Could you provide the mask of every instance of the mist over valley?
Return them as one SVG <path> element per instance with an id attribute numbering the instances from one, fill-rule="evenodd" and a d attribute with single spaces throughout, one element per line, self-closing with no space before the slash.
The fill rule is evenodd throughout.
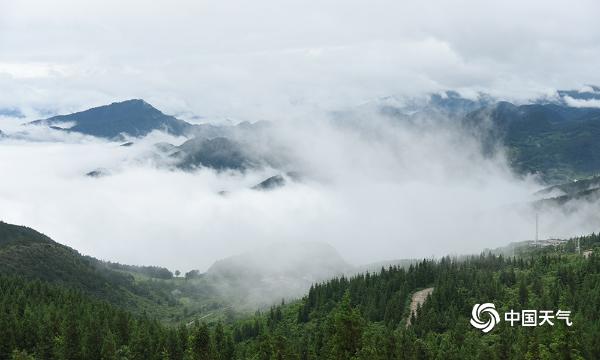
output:
<path id="1" fill-rule="evenodd" d="M 0 9 L 0 360 L 201 360 L 600 359 L 600 95 L 600 3 L 586 0 L 561 1 L 338 1 L 147 1 L 1 0 Z"/>

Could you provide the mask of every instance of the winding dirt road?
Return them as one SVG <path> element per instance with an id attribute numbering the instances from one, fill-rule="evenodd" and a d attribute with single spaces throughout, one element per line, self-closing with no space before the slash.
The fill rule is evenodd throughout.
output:
<path id="1" fill-rule="evenodd" d="M 432 286 L 431 288 L 427 288 L 413 293 L 410 306 L 410 310 L 406 323 L 406 327 L 410 326 L 412 314 L 415 313 L 415 317 L 418 306 L 423 304 L 427 298 L 427 296 L 431 294 L 433 292 L 434 288 Z"/>

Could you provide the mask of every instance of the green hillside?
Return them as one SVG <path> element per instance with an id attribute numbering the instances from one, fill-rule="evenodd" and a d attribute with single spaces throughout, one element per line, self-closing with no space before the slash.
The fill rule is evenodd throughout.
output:
<path id="1" fill-rule="evenodd" d="M 514 259 L 489 254 L 458 260 L 444 258 L 439 262 L 424 261 L 406 271 L 398 268 L 382 269 L 379 273 L 361 275 L 350 279 L 340 278 L 313 287 L 307 296 L 297 303 L 275 309 L 271 314 L 256 318 L 264 326 L 256 333 L 236 329 L 238 358 L 352 359 L 598 359 L 600 355 L 600 258 L 596 253 L 600 248 L 600 235 L 591 235 L 581 239 L 582 249 L 596 249 L 587 259 L 575 254 L 575 240 L 561 246 L 538 249 L 526 248 Z M 493 302 L 501 314 L 511 309 L 571 310 L 573 326 L 569 327 L 557 320 L 555 326 L 526 327 L 513 327 L 502 321 L 487 335 L 469 325 L 469 320 L 472 308 L 476 303 Z M 434 291 L 407 327 L 408 305 L 411 293 L 424 287 L 433 287 Z"/>
<path id="2" fill-rule="evenodd" d="M 83 256 L 75 250 L 54 241 L 45 235 L 27 227 L 8 224 L 0 222 L 0 275 L 11 275 L 30 280 L 38 280 L 59 285 L 68 289 L 77 290 L 90 297 L 106 301 L 113 305 L 136 314 L 148 313 L 165 324 L 175 324 L 192 321 L 197 318 L 208 318 L 212 319 L 240 317 L 242 313 L 247 313 L 251 302 L 248 298 L 248 292 L 236 286 L 243 280 L 242 273 L 232 274 L 241 277 L 226 279 L 207 277 L 197 271 L 191 271 L 184 277 L 176 277 L 167 269 L 155 266 L 135 266 L 101 261 L 89 256 Z M 252 305 L 252 312 L 259 305 Z"/>
<path id="3" fill-rule="evenodd" d="M 314 285 L 304 298 L 237 321 L 182 324 L 170 327 L 155 321 L 156 313 L 133 315 L 119 307 L 90 295 L 86 289 L 77 290 L 61 282 L 36 280 L 19 275 L 0 275 L 0 357 L 51 359 L 376 359 L 600 359 L 600 235 L 580 237 L 582 251 L 593 251 L 585 256 L 577 254 L 575 239 L 560 245 L 541 248 L 523 247 L 514 259 L 491 254 L 453 259 L 448 257 L 437 261 L 425 260 L 407 268 L 389 267 L 378 272 L 338 278 Z M 571 310 L 572 327 L 555 318 L 555 325 L 534 327 L 511 326 L 502 320 L 491 332 L 485 334 L 469 325 L 469 320 L 473 304 L 492 302 L 501 314 L 512 309 Z M 410 299 L 416 290 L 433 287 L 433 292 L 412 317 L 408 327 Z"/>
<path id="4" fill-rule="evenodd" d="M 481 108 L 466 115 L 464 123 L 470 131 L 474 131 L 482 136 L 485 150 L 490 152 L 496 145 L 501 144 L 505 147 L 510 163 L 518 173 L 539 173 L 548 183 L 558 183 L 597 174 L 600 170 L 600 144 L 597 140 L 600 135 L 600 110 L 595 108 L 577 108 L 551 104 L 531 104 L 518 106 L 507 102 L 499 102 L 493 106 Z"/>
<path id="5" fill-rule="evenodd" d="M 169 312 L 176 311 L 177 304 L 170 294 L 149 282 L 142 283 L 136 282 L 134 276 L 128 272 L 115 270 L 116 264 L 105 263 L 91 257 L 81 255 L 76 251 L 68 247 L 55 242 L 48 237 L 28 227 L 13 225 L 0 222 L 0 274 L 17 276 L 27 279 L 38 280 L 59 285 L 71 289 L 79 290 L 88 295 L 139 313 L 147 310 L 160 308 L 162 312 Z"/>

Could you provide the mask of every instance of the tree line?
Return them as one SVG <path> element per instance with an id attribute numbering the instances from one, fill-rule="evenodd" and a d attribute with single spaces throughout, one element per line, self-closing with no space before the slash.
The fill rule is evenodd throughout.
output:
<path id="1" fill-rule="evenodd" d="M 62 285 L 14 276 L 0 275 L 0 359 L 261 359 L 265 360 L 278 359 L 370 359 L 600 359 L 600 257 L 595 250 L 588 258 L 576 255 L 572 241 L 562 246 L 529 250 L 515 257 L 487 254 L 458 259 L 447 257 L 437 260 L 424 260 L 407 268 L 391 266 L 376 272 L 336 278 L 312 286 L 304 298 L 287 304 L 281 304 L 246 318 L 228 323 L 214 322 L 166 326 L 153 318 L 152 314 L 133 315 L 121 308 Z M 562 309 L 572 311 L 573 327 L 558 321 L 554 326 L 520 327 L 501 322 L 487 335 L 469 325 L 472 305 L 492 301 L 500 312 L 516 309 Z M 410 327 L 406 325 L 411 294 L 424 287 L 433 287 L 434 291 L 412 319 Z M 600 237 L 594 234 L 580 239 L 586 250 L 600 247 Z"/>

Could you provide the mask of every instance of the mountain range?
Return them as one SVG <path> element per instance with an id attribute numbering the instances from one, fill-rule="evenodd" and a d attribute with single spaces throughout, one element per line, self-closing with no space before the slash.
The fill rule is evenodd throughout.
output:
<path id="1" fill-rule="evenodd" d="M 400 100 L 393 98 L 383 98 L 369 105 L 381 114 L 396 121 L 429 122 L 443 121 L 459 127 L 481 140 L 483 152 L 491 155 L 500 150 L 505 151 L 514 170 L 520 174 L 536 174 L 548 184 L 557 184 L 579 178 L 596 175 L 600 170 L 600 110 L 594 103 L 600 101 L 600 87 L 590 86 L 580 91 L 560 90 L 555 97 L 539 99 L 523 104 L 495 100 L 490 96 L 482 94 L 472 100 L 452 91 L 431 95 L 423 100 Z M 269 149 L 270 143 L 276 135 L 268 135 L 273 124 L 265 122 L 249 123 L 245 122 L 235 125 L 192 124 L 163 113 L 143 100 L 137 99 L 114 103 L 67 115 L 60 115 L 28 123 L 32 125 L 49 126 L 60 131 L 75 132 L 108 139 L 119 139 L 144 136 L 153 131 L 162 131 L 177 136 L 183 136 L 190 139 L 178 146 L 168 144 L 160 146 L 159 151 L 175 162 L 177 167 L 188 170 L 200 167 L 208 167 L 220 170 L 243 170 L 256 167 L 268 166 L 284 170 L 295 170 L 289 159 L 283 156 L 281 149 Z M 352 111 L 334 114 L 342 122 Z"/>
<path id="2" fill-rule="evenodd" d="M 426 101 L 395 104 L 384 100 L 379 107 L 380 113 L 399 120 L 417 122 L 423 119 L 441 119 L 453 122 L 467 132 L 480 139 L 483 151 L 490 155 L 500 150 L 505 151 L 515 172 L 522 174 L 537 174 L 547 183 L 556 184 L 584 177 L 596 175 L 600 169 L 600 109 L 593 101 L 600 101 L 600 88 L 593 86 L 581 91 L 558 91 L 556 98 L 540 99 L 524 104 L 516 104 L 506 101 L 496 101 L 484 94 L 474 99 L 466 99 L 454 92 L 431 95 Z"/>

